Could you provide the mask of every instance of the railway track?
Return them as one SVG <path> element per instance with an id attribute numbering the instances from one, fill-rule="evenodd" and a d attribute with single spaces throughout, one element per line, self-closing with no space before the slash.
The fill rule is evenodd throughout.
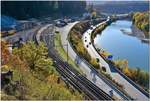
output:
<path id="1" fill-rule="evenodd" d="M 56 69 L 67 84 L 68 84 L 79 91 L 84 93 L 89 99 L 94 100 L 113 100 L 113 98 L 106 93 L 90 81 L 85 77 L 82 75 L 69 64 L 62 59 L 57 52 L 54 47 L 50 46 L 47 45 L 49 45 L 47 41 L 49 41 L 44 38 L 45 37 L 40 38 L 44 40 L 41 40 L 42 41 L 46 43 L 47 47 L 49 47 L 48 50 L 49 56 L 53 59 L 55 67 L 56 67 Z M 37 34 L 36 34 L 33 36 L 33 40 L 34 40 L 36 44 L 38 44 L 40 40 L 39 38 L 39 34 L 38 37 L 37 36 L 36 38 Z M 42 33 L 37 33 L 43 35 L 42 31 L 39 31 Z"/>
<path id="2" fill-rule="evenodd" d="M 90 81 L 83 76 L 79 74 L 76 70 L 72 70 L 73 67 L 69 67 L 71 66 L 69 65 L 65 62 L 63 62 L 61 58 L 56 54 L 58 53 L 53 52 L 55 51 L 51 49 L 51 53 L 49 52 L 51 55 L 51 56 L 55 61 L 55 65 L 57 66 L 57 70 L 62 72 L 61 73 L 61 74 L 65 73 L 67 77 L 68 82 L 72 81 L 76 88 L 80 88 L 77 90 L 83 91 L 87 95 L 93 100 L 112 100 L 112 98 L 111 97 L 96 86 Z"/>

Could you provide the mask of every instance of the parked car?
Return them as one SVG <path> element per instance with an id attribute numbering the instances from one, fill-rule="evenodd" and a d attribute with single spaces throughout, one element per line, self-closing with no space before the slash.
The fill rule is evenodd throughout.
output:
<path id="1" fill-rule="evenodd" d="M 94 26 L 92 24 L 90 27 L 91 31 L 92 30 Z"/>
<path id="2" fill-rule="evenodd" d="M 55 20 L 55 26 L 59 27 L 63 27 L 63 26 L 67 25 L 67 22 L 61 19 L 57 19 L 59 20 Z"/>

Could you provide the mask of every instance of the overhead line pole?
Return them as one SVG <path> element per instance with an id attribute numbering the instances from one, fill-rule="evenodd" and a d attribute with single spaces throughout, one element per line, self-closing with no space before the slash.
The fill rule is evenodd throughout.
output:
<path id="1" fill-rule="evenodd" d="M 61 46 L 56 46 L 54 40 L 54 38 L 56 38 L 54 34 L 56 34 L 54 31 L 53 36 L 53 46 L 56 47 L 66 46 L 67 48 L 67 64 L 69 62 L 69 58 L 68 51 L 69 50 L 68 47 L 68 43 L 64 44 L 59 45 Z M 55 32 L 56 31 L 56 27 L 54 27 Z M 60 41 L 60 37 L 58 40 Z"/>

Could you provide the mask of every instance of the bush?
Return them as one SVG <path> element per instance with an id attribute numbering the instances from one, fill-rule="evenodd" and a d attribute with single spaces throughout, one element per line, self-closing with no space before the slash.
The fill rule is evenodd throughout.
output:
<path id="1" fill-rule="evenodd" d="M 92 33 L 91 39 L 93 40 L 99 32 L 100 34 L 101 32 L 102 31 L 106 28 L 108 24 L 106 23 L 105 23 L 100 26 L 97 26 L 99 27 L 95 29 Z"/>
<path id="2" fill-rule="evenodd" d="M 100 69 L 100 66 L 96 59 L 92 58 L 90 61 L 90 62 L 96 69 Z"/>
<path id="3" fill-rule="evenodd" d="M 101 69 L 102 67 L 102 71 L 106 72 L 106 68 L 102 66 Z"/>

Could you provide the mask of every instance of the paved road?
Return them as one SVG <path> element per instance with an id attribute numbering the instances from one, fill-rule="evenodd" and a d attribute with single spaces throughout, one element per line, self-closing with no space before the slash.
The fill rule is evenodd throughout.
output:
<path id="1" fill-rule="evenodd" d="M 19 38 L 22 38 L 24 42 L 29 41 L 27 40 L 32 40 L 34 34 L 40 27 L 41 26 L 37 26 L 31 29 L 18 32 L 16 34 L 2 38 L 2 40 L 6 40 L 10 42 L 11 43 L 13 43 L 19 40 Z"/>
<path id="2" fill-rule="evenodd" d="M 103 59 L 103 58 L 99 56 L 100 55 L 96 53 L 98 52 L 95 52 L 95 50 L 93 46 L 91 45 L 93 44 L 89 44 L 91 41 L 91 37 L 90 37 L 93 30 L 94 29 L 98 26 L 105 23 L 106 21 L 103 22 L 93 27 L 93 29 L 89 29 L 83 34 L 82 38 L 84 45 L 84 46 L 87 50 L 90 55 L 94 58 L 99 58 L 100 62 L 100 66 L 102 66 L 106 67 L 106 70 L 109 75 L 111 73 L 110 69 L 108 65 Z M 85 41 L 86 39 L 86 43 Z M 87 46 L 88 44 L 88 48 Z M 108 68 L 107 69 L 107 67 L 108 67 Z"/>
<path id="3" fill-rule="evenodd" d="M 100 62 L 100 65 L 106 67 L 107 73 L 111 75 L 112 78 L 120 84 L 122 84 L 124 87 L 124 89 L 132 98 L 144 101 L 148 101 L 148 97 L 147 97 L 137 89 L 123 77 L 118 73 L 119 72 L 114 71 L 113 67 L 107 64 L 107 63 L 97 52 L 94 48 L 92 44 L 90 46 L 89 43 L 90 41 L 91 43 L 91 34 L 92 30 L 96 28 L 98 26 L 104 23 L 104 22 L 101 23 L 93 27 L 95 28 L 92 29 L 88 29 L 83 35 L 82 39 L 85 47 L 88 51 L 90 55 L 94 58 L 99 58 Z M 89 45 L 89 47 L 88 48 L 85 46 Z M 84 41 L 87 40 L 86 42 Z"/>
<path id="4" fill-rule="evenodd" d="M 79 66 L 83 72 L 84 73 L 86 74 L 87 78 L 95 84 L 104 91 L 108 94 L 109 94 L 109 91 L 113 89 L 112 87 L 107 84 L 101 79 L 97 73 L 90 68 L 89 67 L 85 62 L 81 61 L 81 64 L 80 62 Z M 57 28 L 57 31 L 58 29 L 61 35 L 61 40 L 63 44 L 68 44 L 68 54 L 70 58 L 71 58 L 74 62 L 77 57 L 77 55 L 74 51 L 70 45 L 70 44 L 67 39 L 68 34 L 71 28 L 77 23 L 79 22 L 74 22 L 76 23 L 71 23 L 66 26 L 61 28 Z M 115 91 L 112 93 L 119 99 L 123 99 L 121 94 Z M 62 47 L 64 48 L 67 53 L 67 48 L 66 46 Z"/>

